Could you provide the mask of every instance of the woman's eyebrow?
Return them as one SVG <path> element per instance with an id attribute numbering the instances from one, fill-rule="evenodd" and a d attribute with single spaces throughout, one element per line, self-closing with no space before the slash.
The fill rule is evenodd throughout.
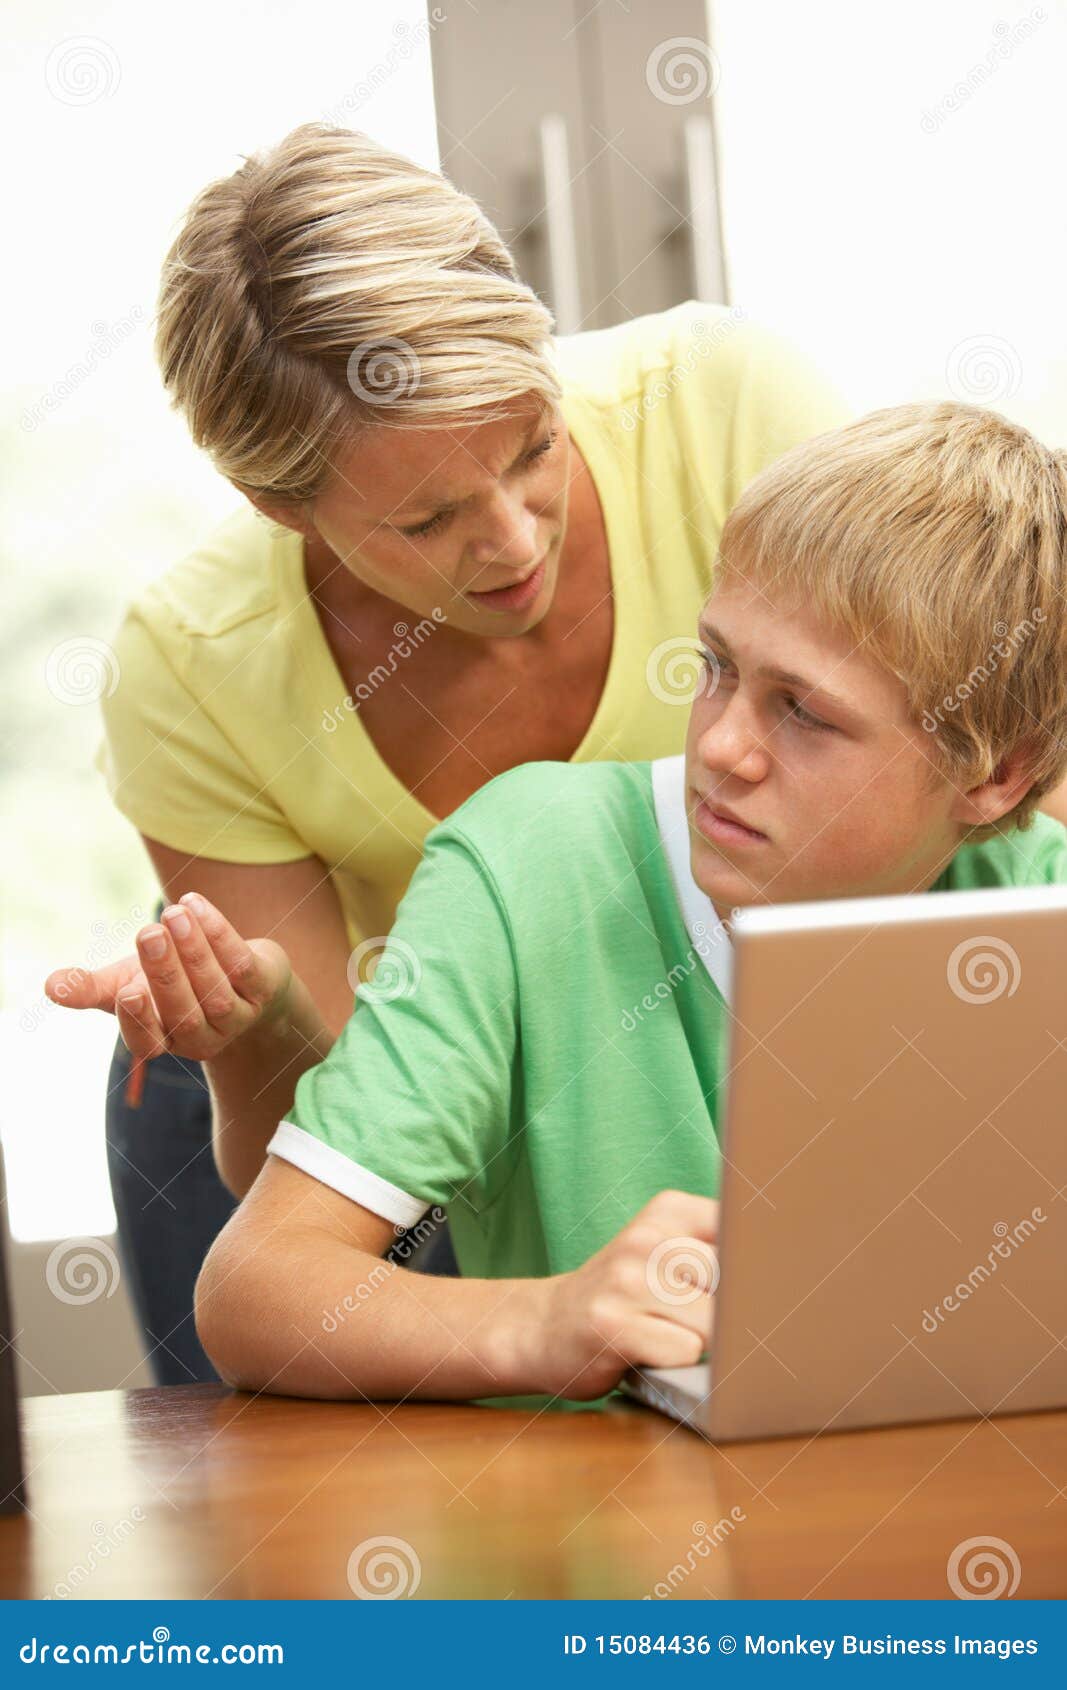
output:
<path id="1" fill-rule="evenodd" d="M 823 686 L 795 673 L 774 666 L 762 665 L 753 671 L 757 678 L 772 680 L 789 686 L 811 698 L 824 701 L 829 706 L 839 711 L 857 725 L 861 725 L 866 721 L 861 712 L 844 697 Z M 728 642 L 719 630 L 709 623 L 702 621 L 697 631 L 709 641 L 722 647 L 727 656 L 733 655 Z"/>
<path id="2" fill-rule="evenodd" d="M 473 495 L 458 499 L 442 491 L 438 492 L 431 487 L 417 489 L 406 504 L 399 505 L 390 512 L 390 520 L 408 513 L 408 517 L 433 510 L 457 508 Z M 519 448 L 508 467 L 512 469 L 525 454 L 535 433 L 539 433 L 544 425 L 543 419 L 537 418 L 528 425 L 522 436 Z"/>

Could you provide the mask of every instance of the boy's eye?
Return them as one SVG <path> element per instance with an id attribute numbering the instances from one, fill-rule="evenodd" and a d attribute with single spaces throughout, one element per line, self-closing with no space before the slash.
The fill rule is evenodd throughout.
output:
<path id="1" fill-rule="evenodd" d="M 790 706 L 789 715 L 805 731 L 834 731 L 832 725 L 816 717 L 802 707 L 792 695 L 783 695 L 786 704 Z M 733 667 L 727 659 L 718 657 L 706 647 L 698 646 L 696 650 L 702 661 L 707 672 L 718 678 Z"/>
<path id="2" fill-rule="evenodd" d="M 787 697 L 786 702 L 792 705 L 790 713 L 800 726 L 816 730 L 829 729 L 830 725 L 815 717 L 805 710 L 793 699 Z"/>

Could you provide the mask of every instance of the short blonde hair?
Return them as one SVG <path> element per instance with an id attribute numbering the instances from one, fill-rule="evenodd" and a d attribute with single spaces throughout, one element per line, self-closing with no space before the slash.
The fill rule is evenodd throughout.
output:
<path id="1" fill-rule="evenodd" d="M 1034 741 L 1027 765 L 1034 786 L 1000 821 L 965 830 L 968 842 L 1031 826 L 1038 802 L 1067 772 L 1067 453 L 1045 448 L 1024 428 L 985 408 L 949 402 L 888 407 L 792 448 L 751 482 L 723 525 L 716 585 L 737 577 L 813 610 L 903 681 L 911 718 L 929 731 L 932 785 L 947 777 L 962 792 L 991 778 L 1003 757 L 1024 740 Z"/>
<path id="2" fill-rule="evenodd" d="M 550 311 L 519 278 L 509 250 L 476 203 L 441 176 L 383 148 L 361 132 L 309 122 L 199 193 L 163 263 L 155 347 L 164 384 L 200 446 L 220 471 L 244 489 L 295 503 L 312 501 L 332 479 L 331 452 L 371 425 L 434 426 L 492 406 L 493 416 L 515 414 L 511 402 L 531 394 L 545 412 L 559 402 Z"/>

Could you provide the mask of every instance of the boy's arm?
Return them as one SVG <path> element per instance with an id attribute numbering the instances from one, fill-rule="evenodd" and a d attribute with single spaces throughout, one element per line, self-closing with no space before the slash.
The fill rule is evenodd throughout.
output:
<path id="1" fill-rule="evenodd" d="M 320 1398 L 397 1400 L 406 1397 L 452 1399 L 547 1392 L 586 1401 L 609 1391 L 630 1365 L 675 1366 L 697 1362 L 710 1332 L 716 1203 L 678 1191 L 657 1196 L 603 1249 L 573 1272 L 541 1279 L 481 1280 L 422 1275 L 384 1262 L 380 1255 L 396 1236 L 392 1224 L 279 1158 L 270 1156 L 250 1192 L 213 1244 L 196 1285 L 196 1323 L 201 1342 L 223 1379 L 236 1388 Z M 658 1281 L 656 1267 L 665 1240 L 686 1245 L 686 1260 L 706 1263 L 706 1278 L 690 1296 Z"/>

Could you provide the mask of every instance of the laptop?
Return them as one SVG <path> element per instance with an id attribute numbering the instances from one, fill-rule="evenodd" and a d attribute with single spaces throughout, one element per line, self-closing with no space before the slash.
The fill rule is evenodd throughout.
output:
<path id="1" fill-rule="evenodd" d="M 19 1513 L 26 1507 L 15 1365 L 14 1335 L 7 1277 L 7 1210 L 3 1155 L 0 1150 L 0 1514 Z"/>
<path id="2" fill-rule="evenodd" d="M 1067 885 L 821 901 L 745 909 L 732 922 L 734 976 L 724 1114 L 718 1283 L 706 1361 L 694 1367 L 634 1370 L 623 1383 L 632 1394 L 719 1442 L 1064 1407 L 1067 1396 Z"/>

